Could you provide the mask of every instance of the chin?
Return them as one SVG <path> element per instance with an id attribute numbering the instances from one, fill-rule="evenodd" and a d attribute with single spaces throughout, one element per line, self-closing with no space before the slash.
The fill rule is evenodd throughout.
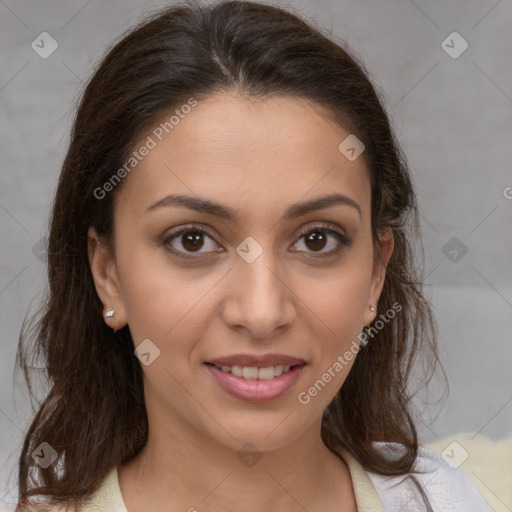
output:
<path id="1" fill-rule="evenodd" d="M 255 445 L 247 447 L 247 451 L 256 450 L 262 452 L 267 452 L 281 449 L 287 446 L 302 435 L 308 430 L 309 424 L 314 422 L 314 418 L 309 422 L 304 420 L 299 422 L 297 416 L 299 412 L 281 411 L 275 412 L 263 411 L 255 414 L 243 413 L 243 418 L 236 418 L 231 423 L 224 413 L 222 424 L 223 428 L 219 427 L 220 431 L 216 429 L 216 434 L 211 436 L 217 438 L 219 442 L 238 452 L 246 445 Z M 217 433 L 221 434 L 220 439 Z"/>

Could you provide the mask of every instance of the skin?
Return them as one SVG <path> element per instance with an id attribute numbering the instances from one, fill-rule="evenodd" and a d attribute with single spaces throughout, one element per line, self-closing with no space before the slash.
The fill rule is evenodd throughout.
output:
<path id="1" fill-rule="evenodd" d="M 378 303 L 385 276 L 385 267 L 377 261 L 377 254 L 386 265 L 394 247 L 390 231 L 375 245 L 371 235 L 370 182 L 362 156 L 350 162 L 337 148 L 350 132 L 332 121 L 321 107 L 303 99 L 283 97 L 247 99 L 234 92 L 222 92 L 203 100 L 139 163 L 115 193 L 114 224 L 115 255 L 110 253 L 93 228 L 89 229 L 89 259 L 97 292 L 106 311 L 115 307 L 115 317 L 104 320 L 113 329 L 129 324 L 135 347 L 148 337 L 160 349 L 160 355 L 150 366 L 143 366 L 149 433 L 148 444 L 136 458 L 118 467 L 120 486 L 128 511 L 161 510 L 235 511 L 243 504 L 246 511 L 278 510 L 283 511 L 357 510 L 348 467 L 320 439 L 322 413 L 342 385 L 355 358 L 305 406 L 298 401 L 298 393 L 305 391 L 341 356 L 378 313 L 368 306 Z M 293 387 L 278 399 L 255 404 L 232 397 L 219 386 L 203 363 L 217 357 L 242 353 L 262 355 L 271 352 L 300 357 L 307 363 Z M 235 221 L 173 205 L 144 212 L 149 206 L 171 193 L 194 195 L 222 203 L 238 211 Z M 335 192 L 348 196 L 360 206 L 361 214 L 349 205 L 336 205 L 287 220 L 282 214 L 289 205 Z M 352 243 L 345 247 L 332 235 L 316 230 L 328 237 L 324 246 L 307 244 L 300 228 L 313 228 L 323 222 L 333 223 Z M 193 222 L 210 231 L 195 254 L 181 235 L 165 243 L 161 241 L 174 227 L 184 227 Z M 249 264 L 234 251 L 247 236 L 254 237 L 264 252 Z M 252 468 L 244 465 L 236 454 L 247 442 L 256 446 L 261 458 Z M 198 256 L 189 260 L 173 255 L 168 248 Z"/>

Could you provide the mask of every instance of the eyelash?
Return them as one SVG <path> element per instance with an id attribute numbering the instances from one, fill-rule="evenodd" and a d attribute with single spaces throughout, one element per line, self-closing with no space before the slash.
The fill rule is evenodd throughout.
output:
<path id="1" fill-rule="evenodd" d="M 335 253 L 338 253 L 343 247 L 347 247 L 351 245 L 352 241 L 337 229 L 334 224 L 327 223 L 323 223 L 315 226 L 310 226 L 299 233 L 296 243 L 304 237 L 314 232 L 320 231 L 324 233 L 333 235 L 340 244 L 337 248 L 326 253 L 316 253 L 313 251 L 308 251 L 315 257 L 322 257 L 331 256 Z M 162 239 L 162 243 L 166 245 L 176 238 L 178 238 L 182 235 L 191 232 L 207 236 L 212 239 L 215 239 L 207 230 L 197 225 L 192 224 L 171 233 Z M 185 259 L 198 259 L 202 256 L 192 256 L 182 252 L 171 249 L 167 249 L 173 254 Z"/>

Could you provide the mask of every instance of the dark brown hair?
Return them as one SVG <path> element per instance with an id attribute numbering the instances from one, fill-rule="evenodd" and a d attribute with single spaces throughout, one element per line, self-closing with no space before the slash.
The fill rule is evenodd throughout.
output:
<path id="1" fill-rule="evenodd" d="M 247 2 L 229 1 L 210 6 L 190 5 L 172 6 L 153 14 L 122 38 L 107 52 L 81 95 L 52 210 L 48 247 L 49 288 L 44 304 L 21 333 L 16 363 L 23 371 L 32 398 L 29 370 L 38 359 L 46 371 L 50 391 L 42 400 L 25 437 L 19 463 L 19 507 L 32 496 L 45 496 L 50 503 L 72 503 L 78 507 L 92 495 L 112 468 L 134 457 L 146 444 L 148 427 L 143 392 L 142 371 L 127 327 L 116 333 L 105 325 L 87 258 L 87 230 L 92 225 L 108 240 L 112 240 L 113 200 L 123 183 L 99 200 L 96 193 L 128 159 L 137 141 L 166 113 L 185 103 L 192 97 L 199 101 L 217 92 L 236 89 L 250 98 L 277 95 L 304 98 L 322 107 L 339 123 L 365 143 L 364 157 L 371 183 L 373 236 L 376 245 L 383 228 L 391 227 L 396 243 L 380 300 L 379 312 L 391 311 L 397 302 L 402 308 L 394 319 L 375 331 L 365 348 L 360 351 L 345 382 L 323 416 L 322 437 L 329 448 L 338 454 L 340 446 L 350 451 L 366 469 L 385 475 L 398 475 L 410 472 L 417 454 L 418 440 L 411 400 L 410 377 L 419 353 L 425 374 L 418 381 L 423 385 L 429 382 L 438 362 L 435 326 L 429 304 L 422 293 L 422 277 L 412 240 L 417 240 L 418 212 L 406 161 L 392 133 L 388 117 L 362 63 L 354 58 L 341 40 L 325 35 L 295 15 L 280 8 Z M 44 470 L 31 457 L 32 452 L 45 441 L 60 455 L 56 462 Z M 401 457 L 390 459 L 375 446 L 374 441 L 397 442 L 405 447 Z"/>

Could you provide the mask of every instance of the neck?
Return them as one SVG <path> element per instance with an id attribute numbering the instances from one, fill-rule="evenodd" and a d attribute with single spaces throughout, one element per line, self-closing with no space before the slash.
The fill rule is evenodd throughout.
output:
<path id="1" fill-rule="evenodd" d="M 326 447 L 320 436 L 321 421 L 314 424 L 299 437 L 281 448 L 270 451 L 249 453 L 248 449 L 242 453 L 216 441 L 190 425 L 180 425 L 174 422 L 163 425 L 153 424 L 149 421 L 148 442 L 138 456 L 119 468 L 119 480 L 122 494 L 129 510 L 203 510 L 228 512 L 239 510 L 241 502 L 247 512 L 277 509 L 283 512 L 302 510 L 314 511 L 335 509 L 341 511 L 356 510 L 350 475 L 346 464 Z M 172 430 L 167 427 L 173 425 Z"/>

